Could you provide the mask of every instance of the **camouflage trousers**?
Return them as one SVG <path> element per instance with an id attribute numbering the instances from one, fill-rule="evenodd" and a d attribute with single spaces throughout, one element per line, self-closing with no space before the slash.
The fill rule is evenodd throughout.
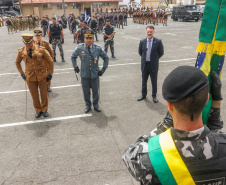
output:
<path id="1" fill-rule="evenodd" d="M 55 59 L 56 57 L 56 45 L 58 45 L 61 57 L 63 57 L 64 56 L 63 49 L 60 37 L 59 39 L 57 38 L 53 38 L 52 41 L 52 48 L 54 55 Z"/>
<path id="2" fill-rule="evenodd" d="M 113 22 L 114 27 L 117 27 L 118 29 L 118 21 L 117 20 Z"/>
<path id="3" fill-rule="evenodd" d="M 119 30 L 120 28 L 120 24 L 122 27 L 123 30 L 123 20 L 122 20 L 120 21 L 119 22 Z"/>
<path id="4" fill-rule="evenodd" d="M 127 26 L 127 19 L 124 19 L 124 26 Z"/>
<path id="5" fill-rule="evenodd" d="M 44 38 L 47 33 L 48 27 L 47 25 L 43 25 L 42 29 L 43 31 L 42 35 Z"/>
<path id="6" fill-rule="evenodd" d="M 111 40 L 105 41 L 104 48 L 104 50 L 107 54 L 108 50 L 108 45 L 110 45 L 110 48 L 112 56 L 114 56 L 114 40 L 113 39 Z"/>
<path id="7" fill-rule="evenodd" d="M 91 28 L 94 33 L 95 37 L 96 37 L 96 41 L 98 41 L 97 32 L 97 28 Z"/>
<path id="8" fill-rule="evenodd" d="M 10 30 L 11 31 L 13 35 L 13 26 L 11 25 L 7 25 L 8 30 L 8 34 L 10 34 Z"/>
<path id="9" fill-rule="evenodd" d="M 19 23 L 16 23 L 14 26 L 14 30 L 16 33 L 19 29 L 20 32 L 20 27 Z"/>

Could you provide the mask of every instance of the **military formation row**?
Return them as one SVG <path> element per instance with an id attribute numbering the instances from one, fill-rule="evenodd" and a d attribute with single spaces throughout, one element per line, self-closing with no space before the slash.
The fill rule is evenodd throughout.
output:
<path id="1" fill-rule="evenodd" d="M 163 26 L 167 26 L 167 24 L 168 16 L 166 12 L 162 11 L 147 11 L 143 12 L 141 11 L 137 11 L 139 12 L 134 12 L 133 15 L 133 22 L 135 23 L 144 24 L 148 25 L 146 24 L 151 23 L 149 24 L 153 23 L 154 25 L 158 25 L 158 23 L 163 23 Z"/>
<path id="2" fill-rule="evenodd" d="M 14 31 L 16 33 L 19 31 L 32 30 L 38 27 L 39 25 L 39 17 L 37 16 L 18 16 L 14 17 L 8 18 L 7 19 L 5 22 L 5 26 L 7 26 L 8 32 L 8 34 L 12 33 L 13 35 Z"/>

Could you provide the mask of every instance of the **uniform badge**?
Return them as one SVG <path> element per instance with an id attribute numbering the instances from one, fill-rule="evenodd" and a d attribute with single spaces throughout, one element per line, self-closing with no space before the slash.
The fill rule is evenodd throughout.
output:
<path id="1" fill-rule="evenodd" d="M 83 50 L 82 53 L 85 53 Z"/>

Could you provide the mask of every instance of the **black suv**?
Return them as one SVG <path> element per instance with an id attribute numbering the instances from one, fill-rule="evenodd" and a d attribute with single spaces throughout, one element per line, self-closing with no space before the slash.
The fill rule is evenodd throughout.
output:
<path id="1" fill-rule="evenodd" d="M 195 5 L 180 5 L 176 7 L 173 7 L 173 9 L 171 19 L 175 20 L 173 21 L 178 21 L 176 20 L 181 19 L 186 22 L 188 20 L 196 20 L 194 21 L 198 22 L 201 13 L 197 10 L 197 6 Z"/>

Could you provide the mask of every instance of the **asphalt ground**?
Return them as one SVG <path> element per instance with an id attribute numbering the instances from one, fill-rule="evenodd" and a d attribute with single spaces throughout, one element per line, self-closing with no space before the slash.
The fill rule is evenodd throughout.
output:
<path id="1" fill-rule="evenodd" d="M 139 183 L 134 180 L 125 167 L 121 159 L 122 154 L 125 148 L 136 140 L 140 135 L 147 134 L 156 127 L 157 123 L 162 120 L 167 110 L 166 103 L 161 94 L 161 87 L 164 79 L 171 70 L 181 65 L 187 65 L 194 66 L 197 57 L 196 48 L 198 44 L 198 36 L 201 22 L 174 22 L 169 19 L 167 27 L 160 24 L 156 27 L 155 37 L 162 39 L 165 51 L 164 55 L 160 60 L 158 79 L 158 91 L 157 96 L 160 102 L 154 105 L 151 95 L 151 84 L 148 80 L 148 95 L 145 101 L 137 102 L 137 98 L 141 95 L 141 81 L 140 58 L 138 54 L 139 40 L 145 38 L 145 25 L 132 23 L 130 18 L 125 29 L 116 29 L 115 42 L 115 59 L 110 58 L 109 67 L 100 79 L 100 106 L 103 112 L 99 113 L 92 110 L 89 114 L 84 114 L 85 105 L 80 82 L 76 80 L 70 57 L 77 44 L 73 44 L 73 39 L 68 29 L 64 30 L 65 36 L 65 42 L 63 46 L 66 63 L 61 62 L 58 47 L 57 51 L 57 60 L 52 81 L 52 91 L 50 95 L 49 118 L 34 119 L 35 112 L 30 94 L 26 90 L 25 84 L 14 64 L 18 48 L 23 47 L 21 34 L 29 31 L 8 35 L 6 27 L 0 27 L 0 137 L 0 185 L 25 185 L 36 184 L 59 185 L 138 185 Z M 223 69 L 222 78 L 223 87 L 222 91 L 223 97 L 226 97 L 226 89 L 224 85 L 226 78 L 225 68 Z M 103 47 L 104 43 L 102 35 L 98 35 L 100 41 L 95 43 Z M 226 113 L 224 100 L 221 111 L 223 119 Z M 44 40 L 48 41 L 45 36 Z"/>

